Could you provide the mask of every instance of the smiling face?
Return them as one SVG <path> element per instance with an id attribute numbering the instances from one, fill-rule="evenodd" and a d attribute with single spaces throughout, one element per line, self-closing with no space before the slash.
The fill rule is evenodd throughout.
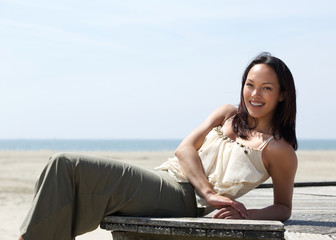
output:
<path id="1" fill-rule="evenodd" d="M 265 64 L 255 64 L 250 70 L 248 74 L 244 85 L 243 92 L 244 102 L 250 116 L 258 120 L 258 124 L 262 122 L 263 125 L 271 125 L 272 118 L 278 102 L 283 101 L 283 95 L 280 91 L 280 86 L 277 75 L 271 67 Z"/>

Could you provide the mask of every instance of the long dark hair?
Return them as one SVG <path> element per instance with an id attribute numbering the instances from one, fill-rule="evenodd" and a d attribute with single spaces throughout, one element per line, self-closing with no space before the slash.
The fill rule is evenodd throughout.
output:
<path id="1" fill-rule="evenodd" d="M 249 115 L 244 101 L 243 92 L 244 87 L 247 76 L 251 68 L 257 64 L 266 64 L 274 70 L 277 76 L 280 86 L 280 90 L 284 95 L 284 100 L 278 103 L 273 116 L 272 123 L 272 135 L 277 138 L 282 138 L 291 145 L 295 151 L 298 147 L 295 129 L 296 113 L 296 91 L 293 77 L 289 69 L 283 61 L 266 52 L 260 54 L 252 60 L 245 70 L 242 77 L 242 81 L 240 103 L 238 107 L 238 111 L 233 120 L 233 129 L 242 139 L 247 139 L 251 129 L 248 125 L 248 119 Z"/>

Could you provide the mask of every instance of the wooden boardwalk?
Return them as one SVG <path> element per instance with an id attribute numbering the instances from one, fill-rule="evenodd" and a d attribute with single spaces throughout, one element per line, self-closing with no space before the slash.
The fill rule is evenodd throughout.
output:
<path id="1" fill-rule="evenodd" d="M 284 223 L 287 234 L 292 239 L 336 239 L 336 186 L 315 186 L 313 187 L 296 187 L 294 191 L 293 200 L 292 218 Z M 239 199 L 249 208 L 260 208 L 268 204 L 272 204 L 272 189 L 256 189 Z"/>

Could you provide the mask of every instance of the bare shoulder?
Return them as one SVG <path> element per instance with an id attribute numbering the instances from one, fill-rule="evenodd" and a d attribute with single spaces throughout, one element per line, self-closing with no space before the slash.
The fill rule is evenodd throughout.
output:
<path id="1" fill-rule="evenodd" d="M 185 148 L 183 147 L 188 146 L 192 145 L 198 150 L 201 146 L 207 134 L 215 127 L 223 124 L 224 121 L 234 115 L 237 111 L 237 110 L 234 106 L 230 105 L 226 104 L 228 105 L 223 105 L 219 107 L 215 110 L 207 117 L 205 121 L 204 121 L 189 134 L 184 139 L 181 143 L 178 148 L 179 150 Z"/>
<path id="2" fill-rule="evenodd" d="M 291 216 L 293 188 L 297 167 L 297 158 L 294 150 L 291 145 L 282 139 L 274 139 L 264 148 L 263 157 L 265 157 L 268 164 L 267 170 L 272 179 L 273 185 L 273 198 L 274 205 L 284 206 L 283 210 L 283 216 L 279 217 L 283 220 L 287 220 Z"/>
<path id="3" fill-rule="evenodd" d="M 217 126 L 223 125 L 226 119 L 227 119 L 236 114 L 237 110 L 234 106 L 227 104 L 219 107 L 210 114 L 202 124 L 198 126 L 195 130 L 198 134 L 204 136 L 204 134 L 206 134 L 212 129 Z"/>
<path id="4" fill-rule="evenodd" d="M 230 117 L 236 114 L 237 112 L 237 108 L 235 106 L 228 104 L 224 104 L 226 105 L 222 105 L 220 108 L 224 110 L 222 111 L 225 111 L 228 116 L 229 117 Z"/>
<path id="5" fill-rule="evenodd" d="M 232 105 L 228 104 L 226 104 L 219 107 L 210 115 L 210 119 L 217 119 L 218 123 L 222 125 L 224 121 L 231 117 L 237 113 L 237 108 Z"/>
<path id="6" fill-rule="evenodd" d="M 263 157 L 265 158 L 268 168 L 271 172 L 275 169 L 282 169 L 286 168 L 287 170 L 291 170 L 295 172 L 297 167 L 297 157 L 295 152 L 291 145 L 288 143 L 283 139 L 273 139 L 265 148 L 263 152 Z"/>

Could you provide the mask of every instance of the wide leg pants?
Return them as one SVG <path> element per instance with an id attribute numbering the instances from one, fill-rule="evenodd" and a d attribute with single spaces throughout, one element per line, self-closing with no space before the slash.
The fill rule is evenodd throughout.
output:
<path id="1" fill-rule="evenodd" d="M 197 216 L 197 211 L 194 190 L 190 183 L 179 183 L 163 171 L 152 171 L 122 162 L 105 158 L 71 153 L 60 153 L 51 158 L 42 173 L 36 185 L 35 194 L 32 205 L 20 229 L 22 236 L 25 240 L 70 240 L 81 234 L 96 229 L 104 216 L 109 215 L 143 216 L 162 217 L 180 217 L 187 216 L 192 217 Z"/>

